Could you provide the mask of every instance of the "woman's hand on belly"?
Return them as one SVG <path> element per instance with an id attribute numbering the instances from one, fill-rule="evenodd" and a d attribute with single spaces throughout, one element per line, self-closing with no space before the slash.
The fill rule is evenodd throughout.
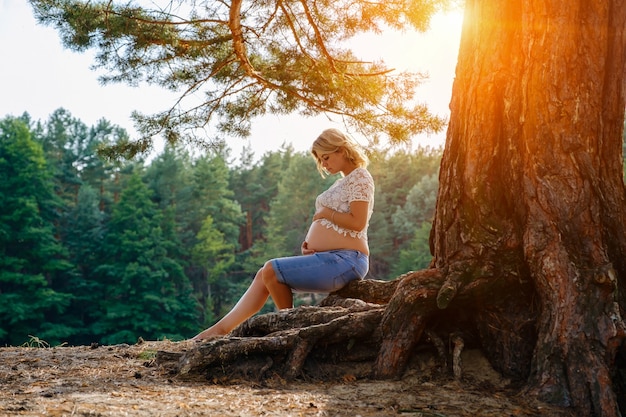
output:
<path id="1" fill-rule="evenodd" d="M 301 247 L 301 251 L 302 255 L 309 255 L 315 253 L 315 250 L 311 249 L 308 248 L 308 243 L 306 240 L 302 243 Z"/>

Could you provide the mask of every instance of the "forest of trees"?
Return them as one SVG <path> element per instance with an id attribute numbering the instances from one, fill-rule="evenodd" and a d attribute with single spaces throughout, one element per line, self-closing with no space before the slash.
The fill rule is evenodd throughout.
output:
<path id="1" fill-rule="evenodd" d="M 297 254 L 314 210 L 314 197 L 337 178 L 320 178 L 311 156 L 286 147 L 255 156 L 249 149 L 235 159 L 226 147 L 195 156 L 185 149 L 168 147 L 150 160 L 108 160 L 98 155 L 98 148 L 127 140 L 127 132 L 105 120 L 90 128 L 63 109 L 58 109 L 44 122 L 31 120 L 28 114 L 0 119 L 0 345 L 21 345 L 34 338 L 53 345 L 65 343 L 70 345 L 132 343 L 140 337 L 148 340 L 188 338 L 213 322 L 233 305 L 248 285 L 257 269 L 270 257 Z M 376 203 L 370 229 L 372 257 L 369 277 L 386 281 L 409 270 L 425 268 L 430 261 L 428 238 L 436 197 L 441 149 L 372 150 L 370 170 L 376 181 Z M 296 303 L 314 303 L 320 298 L 314 294 L 301 294 Z M 274 308 L 269 301 L 265 311 Z"/>

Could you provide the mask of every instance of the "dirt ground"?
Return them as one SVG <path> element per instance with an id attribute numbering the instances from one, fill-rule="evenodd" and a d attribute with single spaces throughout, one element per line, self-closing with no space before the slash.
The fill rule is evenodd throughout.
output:
<path id="1" fill-rule="evenodd" d="M 216 385 L 206 381 L 183 381 L 156 365 L 154 359 L 157 351 L 179 352 L 188 349 L 191 342 L 158 341 L 131 345 L 66 347 L 0 347 L 0 415 L 5 416 L 203 416 L 343 416 L 348 417 L 397 416 L 444 417 L 458 416 L 487 417 L 524 416 L 574 417 L 572 411 L 552 407 L 518 395 L 507 387 L 508 381 L 501 379 L 477 351 L 466 351 L 463 357 L 463 377 L 459 382 L 448 376 L 426 376 L 427 372 L 410 371 L 401 381 L 354 380 L 348 377 L 341 381 L 317 383 L 284 381 L 279 378 L 261 384 L 245 380 L 233 385 Z"/>

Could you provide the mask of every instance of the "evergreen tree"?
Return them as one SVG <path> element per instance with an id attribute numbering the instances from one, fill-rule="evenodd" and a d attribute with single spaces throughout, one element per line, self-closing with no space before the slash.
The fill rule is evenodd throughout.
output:
<path id="1" fill-rule="evenodd" d="M 424 198 L 431 199 L 434 185 L 432 179 L 436 178 L 442 151 L 439 149 L 420 148 L 411 152 L 401 150 L 394 152 L 390 150 L 372 152 L 370 170 L 376 184 L 374 213 L 370 222 L 370 275 L 377 279 L 390 279 L 396 277 L 389 273 L 397 261 L 404 244 L 413 238 L 414 232 L 421 227 L 422 220 L 409 227 L 405 222 L 406 230 L 402 230 L 400 218 L 396 218 L 396 224 L 394 224 L 394 215 L 399 210 L 403 213 L 396 216 L 404 216 L 409 206 L 405 206 L 413 188 L 427 177 L 431 177 L 430 185 L 425 190 Z M 436 200 L 419 201 L 421 197 L 415 193 L 412 199 L 415 208 L 410 210 L 416 210 L 419 206 L 424 211 L 423 220 L 429 220 Z"/>
<path id="2" fill-rule="evenodd" d="M 387 306 L 380 327 L 383 339 L 372 375 L 381 379 L 401 376 L 427 325 L 441 316 L 463 323 L 470 316 L 489 361 L 506 375 L 525 375 L 524 392 L 545 401 L 574 407 L 578 415 L 620 416 L 611 369 L 624 338 L 626 223 L 623 164 L 617 157 L 623 125 L 626 11 L 621 2 L 593 0 L 539 2 L 468 0 L 454 86 L 433 231 L 434 268 L 405 277 Z M 79 1 L 32 0 L 40 20 L 59 26 L 67 44 L 76 48 L 100 47 L 99 64 L 117 70 L 106 79 L 132 81 L 147 79 L 190 93 L 208 84 L 207 104 L 173 114 L 178 107 L 145 121 L 148 127 L 164 128 L 173 141 L 181 130 L 209 123 L 212 116 L 224 116 L 220 128 L 245 134 L 249 119 L 266 111 L 285 112 L 302 109 L 307 114 L 329 111 L 350 117 L 357 125 L 372 122 L 371 128 L 397 138 L 407 137 L 424 127 L 423 109 L 409 110 L 414 77 L 394 84 L 378 64 L 364 65 L 340 47 L 352 34 L 386 27 L 426 27 L 429 15 L 442 2 L 328 2 L 312 9 L 305 0 L 290 7 L 272 2 L 252 2 L 242 11 L 242 1 L 195 3 L 186 9 L 168 12 L 137 9 L 133 5 Z M 433 274 L 441 278 L 426 291 L 434 296 L 415 297 L 415 290 L 431 283 Z M 521 337 L 510 337 L 525 328 L 531 329 Z M 189 11 L 190 18 L 179 18 L 181 11 Z"/>
<path id="3" fill-rule="evenodd" d="M 264 154 L 259 163 L 252 164 L 252 155 L 244 153 L 241 158 L 241 164 L 232 171 L 230 185 L 246 216 L 246 223 L 240 234 L 240 249 L 245 251 L 251 248 L 254 241 L 265 241 L 266 226 L 270 208 L 270 203 L 275 197 L 278 191 L 278 184 L 284 170 L 288 165 L 293 152 L 293 147 L 284 147 L 278 151 L 271 151 Z"/>
<path id="4" fill-rule="evenodd" d="M 153 190 L 154 200 L 162 210 L 171 207 L 176 208 L 176 218 L 189 211 L 187 205 L 191 199 L 191 177 L 192 173 L 190 156 L 184 149 L 168 145 L 164 149 L 157 157 L 153 159 L 146 171 L 144 177 L 150 189 Z M 185 223 L 183 218 L 180 222 Z"/>
<path id="5" fill-rule="evenodd" d="M 153 199 L 157 204 L 163 215 L 162 228 L 169 256 L 178 260 L 186 269 L 187 273 L 191 272 L 192 277 L 195 266 L 191 262 L 191 251 L 196 242 L 195 237 L 197 231 L 193 229 L 196 221 L 196 212 L 192 194 L 193 188 L 191 162 L 189 154 L 179 147 L 166 146 L 162 153 L 153 160 L 147 169 L 144 178 L 153 193 Z"/>
<path id="6" fill-rule="evenodd" d="M 401 250 L 397 261 L 392 264 L 391 276 L 396 277 L 411 271 L 415 271 L 427 268 L 432 260 L 432 256 L 430 252 L 429 243 L 429 239 L 432 223 L 424 220 L 419 228 L 415 229 L 413 237 L 406 248 Z"/>
<path id="7" fill-rule="evenodd" d="M 229 179 L 230 173 L 226 161 L 226 154 L 216 154 L 200 157 L 193 163 L 193 196 L 196 203 L 196 231 L 200 230 L 202 224 L 209 215 L 215 220 L 216 227 L 223 233 L 226 241 L 236 246 L 238 242 L 240 227 L 243 223 L 243 215 L 239 203 L 235 200 L 233 191 L 229 187 Z"/>
<path id="8" fill-rule="evenodd" d="M 100 155 L 99 151 L 103 148 L 111 145 L 128 141 L 128 134 L 125 129 L 112 124 L 106 120 L 103 119 L 98 121 L 96 125 L 91 127 L 88 132 L 88 138 L 83 151 L 79 153 L 75 163 L 82 183 L 88 184 L 94 189 L 98 191 L 99 197 L 99 210 L 109 215 L 113 204 L 120 192 L 119 176 L 123 163 L 117 160 L 109 160 Z"/>
<path id="9" fill-rule="evenodd" d="M 231 169 L 230 176 L 229 187 L 235 194 L 245 217 L 245 224 L 241 225 L 239 236 L 239 250 L 245 252 L 251 247 L 254 239 L 254 221 L 253 217 L 254 211 L 254 199 L 253 194 L 248 187 L 257 185 L 257 180 L 253 179 L 255 173 L 258 169 L 258 165 L 253 163 L 254 155 L 250 146 L 245 146 L 241 153 L 239 166 Z"/>
<path id="10" fill-rule="evenodd" d="M 89 129 L 79 120 L 72 117 L 66 110 L 57 109 L 45 124 L 37 123 L 32 131 L 32 137 L 41 149 L 47 171 L 46 186 L 36 188 L 42 192 L 47 190 L 53 193 L 52 208 L 44 207 L 41 214 L 49 223 L 58 244 L 64 245 L 67 250 L 59 248 L 63 253 L 62 257 L 71 260 L 64 273 L 55 275 L 47 284 L 50 289 L 67 295 L 63 309 L 50 310 L 46 315 L 45 330 L 37 331 L 37 336 L 51 343 L 66 341 L 72 343 L 87 343 L 93 339 L 89 326 L 94 317 L 98 316 L 99 285 L 91 275 L 99 260 L 99 252 L 102 242 L 102 229 L 105 219 L 101 210 L 111 201 L 109 189 L 113 183 L 111 164 L 104 161 L 96 155 L 98 146 L 122 139 L 125 133 L 122 129 L 114 127 L 104 120 L 100 121 L 97 127 Z M 99 200 L 92 189 L 82 185 L 85 178 L 99 188 Z M 30 117 L 26 113 L 20 120 L 30 124 Z M 32 264 L 33 273 L 46 273 Z"/>
<path id="11" fill-rule="evenodd" d="M 207 296 L 202 300 L 205 300 L 204 317 L 204 327 L 213 323 L 217 315 L 225 314 L 221 307 L 229 305 L 229 300 L 224 300 L 221 294 L 213 295 L 212 287 L 224 287 L 223 282 L 227 280 L 227 274 L 233 264 L 235 259 L 234 252 L 234 245 L 227 243 L 222 232 L 214 225 L 213 218 L 209 215 L 205 220 L 197 236 L 198 242 L 193 249 L 193 258 L 194 264 L 201 266 L 204 271 L 206 288 L 203 292 Z"/>
<path id="12" fill-rule="evenodd" d="M 104 296 L 104 284 L 97 280 L 95 272 L 101 261 L 107 258 L 107 253 L 102 252 L 102 246 L 104 242 L 105 214 L 100 210 L 100 193 L 88 185 L 83 185 L 79 191 L 76 204 L 69 213 L 68 220 L 63 231 L 64 243 L 70 253 L 70 259 L 77 269 L 78 273 L 71 287 L 66 290 L 72 292 L 74 299 L 64 318 L 65 322 L 74 322 L 82 327 L 82 331 L 70 341 L 75 344 L 88 344 L 94 340 L 93 324 L 100 316 L 101 301 Z"/>
<path id="13" fill-rule="evenodd" d="M 278 192 L 278 184 L 294 152 L 292 146 L 284 146 L 279 150 L 265 153 L 259 162 L 253 164 L 253 155 L 249 149 L 244 149 L 239 165 L 231 170 L 230 175 L 229 187 L 243 210 L 243 218 L 239 228 L 239 245 L 233 265 L 230 269 L 228 283 L 221 308 L 213 308 L 217 314 L 226 307 L 233 305 L 247 288 L 258 270 L 266 259 L 264 254 L 258 257 L 254 254 L 263 253 L 263 247 L 267 239 L 267 223 L 270 213 L 270 204 Z"/>
<path id="14" fill-rule="evenodd" d="M 404 242 L 413 238 L 417 229 L 422 229 L 424 222 L 432 222 L 432 218 L 434 214 L 438 185 L 438 180 L 436 174 L 426 175 L 420 179 L 420 181 L 413 186 L 407 195 L 405 205 L 397 207 L 391 218 L 396 238 L 400 243 L 400 247 L 404 247 Z"/>
<path id="15" fill-rule="evenodd" d="M 229 188 L 230 172 L 225 161 L 227 155 L 223 152 L 203 156 L 194 161 L 192 168 L 192 202 L 191 206 L 194 214 L 193 223 L 189 224 L 194 234 L 193 247 L 198 261 L 198 245 L 202 246 L 203 242 L 202 231 L 206 226 L 207 219 L 212 218 L 212 226 L 222 237 L 224 247 L 229 248 L 233 256 L 238 249 L 240 229 L 245 220 L 239 204 L 235 199 L 233 191 Z M 209 304 L 209 296 L 213 309 L 213 314 L 217 315 L 228 305 L 230 300 L 240 297 L 241 278 L 233 264 L 233 268 L 221 273 L 225 274 L 219 280 L 217 276 L 211 277 L 206 267 L 206 259 L 201 266 L 191 278 L 201 304 L 205 306 Z M 211 316 L 207 311 L 205 317 Z"/>
<path id="16" fill-rule="evenodd" d="M 70 294 L 54 290 L 72 274 L 72 266 L 67 260 L 65 251 L 55 237 L 54 221 L 60 204 L 51 187 L 51 178 L 41 146 L 31 139 L 29 128 L 22 120 L 7 118 L 0 122 L 0 221 L 0 344 L 19 344 L 28 340 L 29 335 L 35 336 L 54 344 L 62 342 L 77 330 L 55 320 L 67 307 L 71 299 Z"/>
<path id="17" fill-rule="evenodd" d="M 55 191 L 62 203 L 57 210 L 58 216 L 55 222 L 56 234 L 69 251 L 69 257 L 78 267 L 76 273 L 67 276 L 64 282 L 56 281 L 55 288 L 60 291 L 71 292 L 74 300 L 63 316 L 54 318 L 76 329 L 76 336 L 68 338 L 71 343 L 88 343 L 94 338 L 89 326 L 98 315 L 97 308 L 102 286 L 90 275 L 100 262 L 101 250 L 103 225 L 105 221 L 105 210 L 110 209 L 116 189 L 119 185 L 114 180 L 121 163 L 105 161 L 96 153 L 99 148 L 124 139 L 125 131 L 101 119 L 95 127 L 89 128 L 82 122 L 63 109 L 58 109 L 51 115 L 46 123 L 36 125 L 35 138 L 42 146 L 48 163 L 52 172 L 52 183 Z M 92 187 L 98 190 L 96 194 Z"/>
<path id="18" fill-rule="evenodd" d="M 94 327 L 104 343 L 134 342 L 139 337 L 153 339 L 165 337 L 175 339 L 188 337 L 197 330 L 196 307 L 191 294 L 191 287 L 181 265 L 174 259 L 168 257 L 161 227 L 161 215 L 155 203 L 151 201 L 151 197 L 148 187 L 142 182 L 139 173 L 133 173 L 120 197 L 120 201 L 115 205 L 106 238 L 105 249 L 110 261 L 97 269 L 105 288 L 105 297 L 102 305 L 104 315 Z"/>
<path id="19" fill-rule="evenodd" d="M 34 138 L 41 143 L 47 160 L 53 174 L 55 191 L 64 203 L 64 214 L 75 203 L 81 183 L 78 173 L 78 161 L 85 157 L 87 151 L 88 129 L 85 124 L 71 115 L 66 109 L 56 109 L 43 126 L 39 125 L 34 132 Z"/>

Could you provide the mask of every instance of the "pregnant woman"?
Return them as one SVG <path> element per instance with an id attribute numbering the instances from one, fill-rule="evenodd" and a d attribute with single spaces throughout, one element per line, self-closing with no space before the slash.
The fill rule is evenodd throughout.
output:
<path id="1" fill-rule="evenodd" d="M 368 160 L 362 149 L 350 138 L 337 129 L 327 129 L 313 143 L 311 151 L 321 175 L 341 173 L 342 177 L 329 188 L 317 197 L 315 205 L 316 210 L 310 227 L 301 248 L 302 255 L 269 260 L 257 273 L 251 285 L 231 311 L 214 325 L 195 336 L 193 340 L 202 340 L 224 335 L 260 310 L 270 295 L 278 309 L 292 308 L 293 304 L 293 291 L 329 293 L 338 290 L 352 280 L 364 278 L 369 268 L 369 251 L 367 230 L 374 203 L 374 185 L 372 177 L 366 168 Z"/>

